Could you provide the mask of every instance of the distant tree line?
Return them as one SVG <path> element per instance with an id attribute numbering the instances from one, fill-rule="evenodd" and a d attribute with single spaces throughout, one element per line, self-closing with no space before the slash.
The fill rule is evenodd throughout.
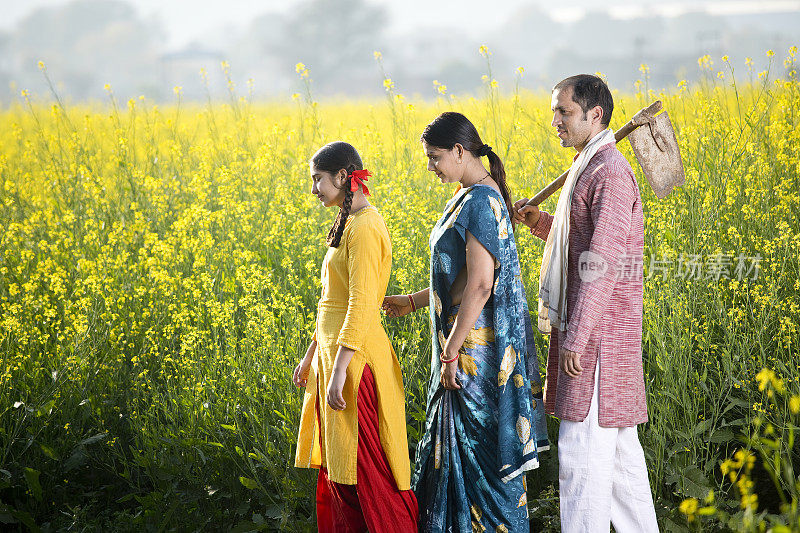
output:
<path id="1" fill-rule="evenodd" d="M 303 62 L 310 70 L 315 93 L 320 97 L 377 95 L 383 90 L 381 75 L 372 52 L 381 50 L 386 69 L 402 93 L 434 96 L 433 79 L 447 85 L 450 92 L 476 91 L 486 66 L 476 50 L 481 43 L 489 46 L 494 74 L 502 88 L 509 88 L 518 66 L 525 67 L 524 88 L 550 87 L 555 80 L 576 72 L 603 72 L 615 88 L 628 89 L 643 76 L 639 65 L 648 64 L 650 87 L 672 87 L 681 79 L 695 80 L 701 73 L 696 58 L 709 53 L 720 67 L 720 56 L 727 55 L 744 69 L 745 57 L 754 58 L 753 69 L 765 68 L 765 50 L 774 49 L 779 55 L 800 39 L 800 11 L 753 16 L 714 16 L 699 12 L 668 18 L 654 16 L 629 20 L 614 19 L 604 12 L 590 12 L 572 24 L 559 23 L 534 4 L 517 12 L 502 28 L 488 29 L 481 40 L 458 28 L 436 32 L 420 30 L 393 36 L 388 33 L 391 24 L 386 10 L 364 0 L 306 0 L 288 13 L 263 13 L 240 31 L 231 32 L 224 45 L 212 47 L 197 41 L 180 50 L 165 50 L 166 32 L 160 20 L 142 17 L 132 5 L 122 0 L 75 0 L 61 6 L 37 9 L 10 31 L 0 34 L 0 104 L 8 104 L 23 89 L 45 97 L 49 89 L 37 64 L 42 60 L 60 95 L 73 100 L 103 99 L 107 83 L 121 99 L 141 95 L 158 100 L 170 100 L 175 86 L 181 86 L 184 99 L 223 98 L 227 83 L 219 65 L 224 59 L 230 66 L 230 76 L 241 92 L 247 92 L 247 81 L 253 79 L 252 89 L 257 98 L 284 97 L 298 90 L 296 63 Z M 199 73 L 205 68 L 205 83 Z"/>

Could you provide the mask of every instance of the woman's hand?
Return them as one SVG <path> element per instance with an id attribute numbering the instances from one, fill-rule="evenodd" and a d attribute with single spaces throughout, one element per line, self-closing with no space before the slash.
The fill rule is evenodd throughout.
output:
<path id="1" fill-rule="evenodd" d="M 335 367 L 329 381 L 327 392 L 327 403 L 332 409 L 340 411 L 344 410 L 347 406 L 342 394 L 344 383 L 346 379 L 346 370 L 337 370 Z"/>
<path id="2" fill-rule="evenodd" d="M 441 382 L 445 389 L 452 390 L 456 390 L 461 388 L 456 379 L 456 374 L 458 367 L 458 360 L 457 356 L 455 360 L 448 363 L 442 363 L 441 368 Z M 451 359 L 457 355 L 455 354 L 448 355 L 444 354 L 442 357 L 446 360 Z"/>
<path id="3" fill-rule="evenodd" d="M 393 295 L 391 296 L 386 296 L 383 301 L 382 308 L 388 317 L 401 317 L 411 312 L 412 310 L 408 295 Z"/>
<path id="4" fill-rule="evenodd" d="M 307 383 L 309 373 L 316 347 L 316 341 L 312 341 L 305 355 L 294 369 L 292 380 L 297 387 L 305 387 Z"/>
<path id="5" fill-rule="evenodd" d="M 528 200 L 527 198 L 523 198 L 515 203 L 513 207 L 514 211 L 513 218 L 515 222 L 523 223 L 532 229 L 537 223 L 540 217 L 540 211 L 537 205 L 526 205 Z"/>
<path id="6" fill-rule="evenodd" d="M 306 387 L 309 373 L 311 364 L 311 360 L 304 357 L 298 364 L 294 369 L 292 381 L 298 387 Z"/>

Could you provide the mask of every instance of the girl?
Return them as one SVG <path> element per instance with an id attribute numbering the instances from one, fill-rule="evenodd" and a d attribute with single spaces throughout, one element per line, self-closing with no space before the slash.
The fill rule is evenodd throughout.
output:
<path id="1" fill-rule="evenodd" d="M 538 364 L 510 217 L 511 202 L 502 161 L 480 138 L 473 124 L 460 113 L 445 112 L 428 125 L 421 136 L 429 169 L 444 183 L 459 183 L 459 188 L 431 233 L 430 287 L 413 294 L 386 297 L 383 304 L 388 316 L 399 316 L 430 304 L 433 354 L 427 404 L 426 431 L 419 444 L 413 486 L 420 504 L 420 530 L 425 532 L 528 531 L 527 501 L 524 472 L 538 467 L 538 452 L 548 448 Z M 488 157 L 489 172 L 480 159 Z"/>
<path id="2" fill-rule="evenodd" d="M 318 304 L 316 330 L 306 354 L 294 370 L 293 381 L 299 387 L 305 388 L 295 463 L 296 467 L 319 468 L 317 488 L 317 521 L 320 532 L 416 531 L 417 502 L 410 488 L 410 471 L 405 419 L 403 382 L 398 361 L 380 321 L 379 309 L 387 287 L 391 266 L 391 244 L 383 218 L 367 199 L 369 192 L 365 183 L 369 175 L 354 147 L 344 142 L 334 142 L 322 147 L 311 159 L 312 192 L 325 207 L 339 207 L 339 213 L 327 237 L 328 250 L 322 265 L 322 294 Z"/>

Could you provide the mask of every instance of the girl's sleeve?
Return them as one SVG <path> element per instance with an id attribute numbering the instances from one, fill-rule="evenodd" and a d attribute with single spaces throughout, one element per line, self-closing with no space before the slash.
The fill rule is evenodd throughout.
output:
<path id="1" fill-rule="evenodd" d="M 387 238 L 374 223 L 367 218 L 353 222 L 347 237 L 347 259 L 349 282 L 349 293 L 347 313 L 336 344 L 363 352 L 365 337 L 371 322 L 376 320 L 378 309 L 375 304 L 378 299 L 376 295 L 380 290 L 381 270 L 384 266 L 384 260 L 388 243 Z"/>

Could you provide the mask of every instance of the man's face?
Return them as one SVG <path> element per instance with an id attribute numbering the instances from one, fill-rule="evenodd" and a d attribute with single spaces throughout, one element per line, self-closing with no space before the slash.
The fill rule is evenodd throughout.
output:
<path id="1" fill-rule="evenodd" d="M 553 120 L 551 125 L 555 127 L 562 147 L 576 147 L 579 151 L 584 147 L 591 137 L 592 125 L 578 103 L 573 100 L 573 87 L 569 86 L 561 89 L 557 89 L 552 93 L 551 108 L 553 112 Z"/>

